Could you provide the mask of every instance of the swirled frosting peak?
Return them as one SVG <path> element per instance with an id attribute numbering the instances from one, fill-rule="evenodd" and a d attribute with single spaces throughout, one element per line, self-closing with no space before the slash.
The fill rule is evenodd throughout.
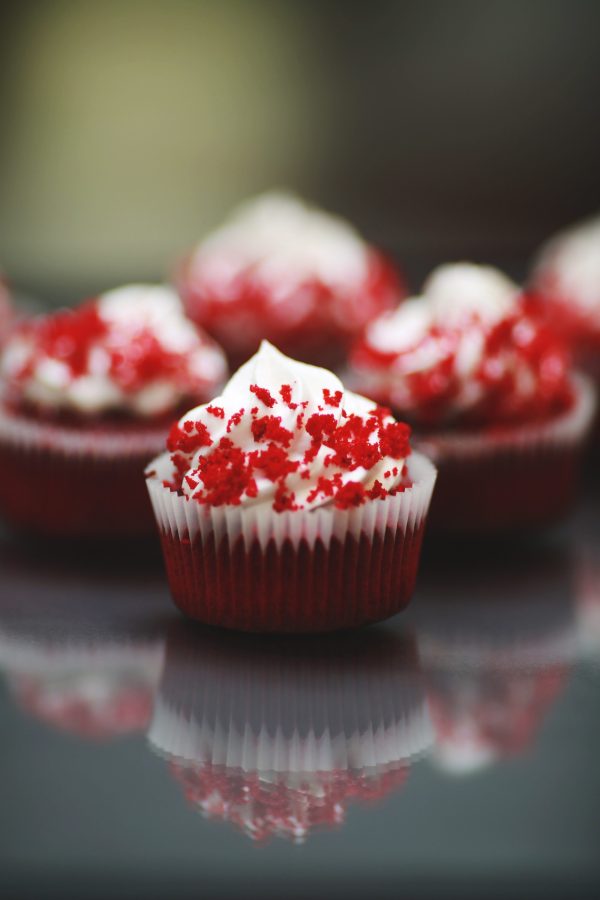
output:
<path id="1" fill-rule="evenodd" d="M 32 405 L 43 410 L 66 412 L 85 417 L 123 410 L 141 417 L 157 416 L 179 408 L 184 401 L 209 396 L 226 376 L 226 366 L 223 353 L 213 341 L 197 329 L 185 316 L 180 300 L 171 288 L 158 285 L 129 285 L 103 294 L 73 310 L 64 310 L 25 322 L 8 340 L 2 357 L 1 373 L 7 383 L 9 398 L 18 404 Z"/>
<path id="2" fill-rule="evenodd" d="M 264 340 L 258 352 L 231 378 L 220 397 L 187 413 L 172 429 L 168 443 L 177 475 L 172 486 L 197 502 L 211 506 L 271 504 L 276 511 L 310 509 L 329 504 L 346 509 L 403 489 L 404 464 L 409 452 L 409 427 L 394 420 L 386 409 L 376 407 L 372 401 L 345 390 L 340 380 L 329 371 L 289 359 Z"/>

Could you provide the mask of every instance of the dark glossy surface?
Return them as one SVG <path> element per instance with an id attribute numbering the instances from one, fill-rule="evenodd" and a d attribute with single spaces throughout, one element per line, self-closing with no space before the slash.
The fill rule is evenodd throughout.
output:
<path id="1" fill-rule="evenodd" d="M 222 634 L 187 625 L 170 604 L 157 547 L 141 546 L 126 554 L 115 549 L 43 547 L 0 535 L 0 797 L 0 896 L 95 896 L 432 896 L 579 896 L 599 889 L 598 830 L 600 823 L 600 509 L 598 488 L 588 484 L 578 511 L 567 525 L 541 539 L 468 546 L 427 544 L 417 593 L 410 611 L 382 626 L 338 638 L 269 640 Z"/>

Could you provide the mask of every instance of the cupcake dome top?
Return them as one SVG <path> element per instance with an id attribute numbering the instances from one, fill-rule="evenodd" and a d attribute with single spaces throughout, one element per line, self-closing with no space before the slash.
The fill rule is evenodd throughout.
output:
<path id="1" fill-rule="evenodd" d="M 453 424 L 478 425 L 541 419 L 567 407 L 571 400 L 567 353 L 560 340 L 531 313 L 518 287 L 495 268 L 462 263 L 442 266 L 435 270 L 425 283 L 422 295 L 408 300 L 391 313 L 386 313 L 371 323 L 353 353 L 353 364 L 365 379 L 365 389 L 421 425 Z"/>
<path id="2" fill-rule="evenodd" d="M 315 342 L 330 334 L 339 338 L 355 335 L 370 318 L 393 305 L 401 294 L 399 279 L 392 266 L 344 220 L 306 204 L 292 194 L 272 192 L 243 203 L 223 225 L 203 240 L 188 257 L 179 273 L 179 287 L 192 316 L 232 350 L 253 349 L 264 336 L 274 341 Z"/>
<path id="3" fill-rule="evenodd" d="M 129 285 L 105 293 L 73 310 L 64 310 L 25 322 L 10 338 L 3 353 L 0 371 L 8 386 L 9 399 L 19 405 L 29 405 L 48 411 L 67 411 L 83 417 L 123 410 L 142 418 L 161 415 L 180 407 L 183 401 L 208 395 L 225 378 L 226 366 L 223 354 L 216 344 L 187 320 L 178 297 L 170 287 L 157 285 Z"/>
<path id="4" fill-rule="evenodd" d="M 230 380 L 220 397 L 189 412 L 173 427 L 167 444 L 176 472 L 172 488 L 207 506 L 271 504 L 275 511 L 310 509 L 331 503 L 340 508 L 350 508 L 404 489 L 404 463 L 410 452 L 408 426 L 393 419 L 387 410 L 376 406 L 372 401 L 346 390 L 336 376 L 327 370 L 290 360 L 265 341 L 258 352 Z"/>
<path id="5" fill-rule="evenodd" d="M 596 329 L 600 330 L 600 215 L 558 234 L 542 248 L 533 273 L 532 283 L 535 291 L 545 297 L 565 304 Z"/>

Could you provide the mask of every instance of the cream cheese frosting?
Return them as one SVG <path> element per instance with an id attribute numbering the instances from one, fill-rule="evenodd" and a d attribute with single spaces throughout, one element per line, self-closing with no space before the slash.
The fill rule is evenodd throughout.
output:
<path id="1" fill-rule="evenodd" d="M 367 325 L 364 339 L 355 350 L 353 361 L 363 390 L 415 419 L 450 420 L 481 411 L 486 403 L 485 416 L 503 418 L 535 411 L 538 400 L 547 401 L 549 396 L 563 391 L 566 374 L 566 357 L 561 348 L 521 307 L 521 295 L 518 286 L 492 267 L 461 263 L 439 266 L 424 283 L 423 295 L 406 300 L 393 312 L 384 314 Z"/>
<path id="2" fill-rule="evenodd" d="M 369 249 L 355 229 L 342 219 L 307 205 L 292 194 L 281 192 L 270 192 L 240 206 L 223 226 L 215 231 L 199 246 L 192 259 L 191 268 L 192 277 L 199 277 L 208 282 L 233 283 L 241 276 L 250 271 L 255 280 L 273 290 L 283 292 L 308 280 L 316 279 L 336 289 L 351 289 L 368 277 Z"/>
<path id="3" fill-rule="evenodd" d="M 257 353 L 231 378 L 220 397 L 187 413 L 173 430 L 168 444 L 180 479 L 176 486 L 189 497 L 209 505 L 243 505 L 272 504 L 275 509 L 312 509 L 331 503 L 344 507 L 358 505 L 368 499 L 383 496 L 401 485 L 405 460 L 410 451 L 408 443 L 409 428 L 395 421 L 386 410 L 376 409 L 374 402 L 347 390 L 332 372 L 287 358 L 265 340 Z"/>
<path id="4" fill-rule="evenodd" d="M 224 355 L 218 346 L 187 319 L 178 296 L 168 286 L 135 284 L 109 291 L 74 311 L 61 312 L 29 322 L 15 333 L 6 344 L 0 365 L 0 373 L 18 400 L 47 410 L 68 411 L 85 417 L 122 409 L 142 418 L 164 414 L 189 398 L 206 396 L 225 378 L 226 370 Z"/>

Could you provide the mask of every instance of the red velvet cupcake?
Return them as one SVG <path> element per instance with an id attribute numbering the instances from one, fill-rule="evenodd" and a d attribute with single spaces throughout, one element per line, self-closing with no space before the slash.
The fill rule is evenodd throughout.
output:
<path id="1" fill-rule="evenodd" d="M 12 525 L 52 535 L 91 537 L 114 537 L 150 533 L 153 524 L 141 473 L 145 464 L 162 447 L 172 419 L 190 404 L 212 396 L 227 372 L 223 352 L 185 317 L 177 296 L 169 287 L 134 285 L 110 291 L 72 311 L 63 311 L 27 321 L 13 331 L 3 350 L 0 367 L 3 378 L 0 412 L 0 511 Z"/>
<path id="2" fill-rule="evenodd" d="M 158 524 L 173 598 L 185 614 L 209 624 L 250 631 L 323 631 L 356 626 L 392 616 L 409 602 L 415 581 L 425 521 L 435 479 L 435 469 L 423 455 L 411 453 L 408 427 L 368 400 L 345 390 L 338 378 L 326 370 L 292 361 L 264 341 L 258 353 L 231 378 L 221 397 L 186 414 L 172 430 L 166 453 L 149 465 L 147 483 Z"/>
<path id="3" fill-rule="evenodd" d="M 169 636 L 164 670 L 148 735 L 152 748 L 169 761 L 171 773 L 182 786 L 190 803 L 209 819 L 228 822 L 253 840 L 262 841 L 274 836 L 301 842 L 317 829 L 337 827 L 343 823 L 351 802 L 376 802 L 403 786 L 412 762 L 430 747 L 433 736 L 412 638 L 397 633 L 377 630 L 358 636 L 350 634 L 311 641 L 254 639 L 180 627 Z"/>
<path id="4" fill-rule="evenodd" d="M 371 323 L 353 353 L 351 383 L 413 424 L 415 445 L 429 455 L 439 468 L 439 482 L 432 509 L 431 525 L 445 530 L 477 532 L 548 524 L 563 515 L 572 503 L 584 442 L 592 422 L 595 405 L 594 389 L 587 379 L 570 373 L 567 348 L 532 311 L 516 286 L 495 269 L 466 264 L 442 266 L 426 282 L 422 297 L 410 300 Z"/>
<path id="5" fill-rule="evenodd" d="M 349 345 L 370 319 L 395 305 L 404 293 L 398 274 L 383 255 L 365 243 L 354 229 L 343 220 L 307 206 L 292 195 L 271 193 L 246 203 L 221 227 L 196 247 L 177 271 L 177 284 L 190 316 L 218 340 L 227 352 L 232 368 L 236 368 L 256 351 L 261 339 L 266 338 L 294 358 L 332 368 L 343 361 Z"/>

